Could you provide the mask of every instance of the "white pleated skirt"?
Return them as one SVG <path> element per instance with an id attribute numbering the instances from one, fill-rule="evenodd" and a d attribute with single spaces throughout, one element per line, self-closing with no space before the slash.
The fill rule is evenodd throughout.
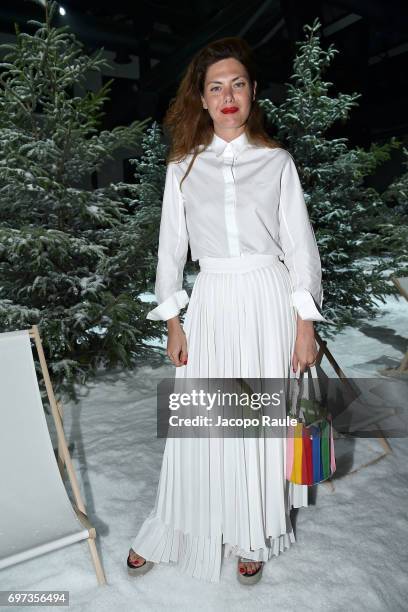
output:
<path id="1" fill-rule="evenodd" d="M 267 561 L 287 549 L 295 540 L 289 514 L 292 507 L 308 507 L 308 486 L 287 483 L 285 476 L 285 460 L 286 438 L 256 437 L 206 437 L 178 438 L 168 437 L 166 441 L 155 504 L 131 544 L 132 549 L 145 558 L 156 563 L 174 563 L 179 570 L 190 576 L 212 582 L 219 582 L 223 557 L 242 556 L 258 561 Z M 224 258 L 205 257 L 199 260 L 200 268 L 193 287 L 183 326 L 188 342 L 188 364 L 176 369 L 176 377 L 207 378 L 249 377 L 278 378 L 293 377 L 291 362 L 296 334 L 296 312 L 291 299 L 291 284 L 287 268 L 276 255 L 246 254 L 240 257 Z"/>

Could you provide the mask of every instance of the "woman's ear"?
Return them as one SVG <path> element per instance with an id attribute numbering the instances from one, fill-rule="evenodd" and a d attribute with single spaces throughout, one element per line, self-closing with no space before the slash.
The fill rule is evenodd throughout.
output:
<path id="1" fill-rule="evenodd" d="M 200 96 L 203 108 L 206 109 L 207 109 L 207 106 L 204 98 L 201 94 Z"/>

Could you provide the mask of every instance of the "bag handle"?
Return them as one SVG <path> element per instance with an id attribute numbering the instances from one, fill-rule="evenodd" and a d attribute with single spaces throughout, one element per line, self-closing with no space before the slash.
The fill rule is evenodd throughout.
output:
<path id="1" fill-rule="evenodd" d="M 306 379 L 307 381 L 307 395 L 312 402 L 316 400 L 316 390 L 314 385 L 319 384 L 318 377 L 318 372 L 316 366 L 307 366 L 303 372 L 300 371 L 300 366 L 299 364 L 295 376 L 295 380 L 297 383 L 292 383 L 291 414 L 293 405 L 295 408 L 295 416 L 299 419 L 302 408 L 301 405 L 302 398 L 304 398 Z M 313 376 L 312 367 L 315 371 L 317 376 Z"/>
<path id="2" fill-rule="evenodd" d="M 295 418 L 299 419 L 301 404 L 300 405 L 303 392 L 304 380 L 304 373 L 300 371 L 300 364 L 298 367 L 295 377 L 291 379 L 292 383 L 292 391 L 290 399 L 291 408 L 290 411 Z"/>

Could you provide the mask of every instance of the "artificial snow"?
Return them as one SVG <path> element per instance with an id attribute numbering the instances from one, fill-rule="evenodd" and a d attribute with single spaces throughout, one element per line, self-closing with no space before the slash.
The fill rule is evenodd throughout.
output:
<path id="1" fill-rule="evenodd" d="M 156 439 L 156 385 L 162 378 L 174 376 L 174 366 L 143 364 L 133 372 L 115 371 L 101 374 L 82 394 L 80 403 L 64 405 L 64 427 L 81 487 L 90 520 L 97 530 L 97 541 L 108 584 L 98 586 L 86 540 L 0 571 L 0 589 L 35 590 L 70 590 L 70 610 L 87 612 L 183 610 L 239 611 L 270 610 L 286 612 L 301 611 L 400 612 L 408 609 L 408 582 L 406 577 L 408 551 L 407 532 L 408 485 L 407 469 L 408 447 L 406 438 L 389 438 L 393 452 L 374 464 L 333 480 L 334 490 L 324 483 L 310 489 L 310 506 L 292 513 L 297 542 L 289 549 L 265 565 L 262 580 L 254 587 L 241 586 L 236 579 L 236 559 L 223 560 L 220 584 L 210 584 L 181 574 L 175 565 L 157 565 L 145 576 L 134 578 L 127 575 L 126 560 L 131 541 L 154 504 L 165 439 Z M 363 324 L 357 329 L 348 329 L 327 344 L 343 371 L 350 377 L 376 377 L 380 368 L 398 366 L 407 347 L 408 302 L 392 295 L 382 304 L 380 316 Z M 382 453 L 378 439 L 364 438 L 338 443 L 338 476 L 358 467 Z M 326 360 L 322 364 L 327 373 L 332 374 Z M 55 447 L 55 432 L 47 415 Z"/>

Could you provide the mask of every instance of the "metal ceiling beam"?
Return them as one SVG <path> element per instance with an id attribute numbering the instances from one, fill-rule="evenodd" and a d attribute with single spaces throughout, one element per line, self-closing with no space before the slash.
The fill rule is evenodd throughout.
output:
<path id="1" fill-rule="evenodd" d="M 54 19 L 54 24 L 59 26 L 68 25 L 73 33 L 84 43 L 98 48 L 103 46 L 115 50 L 121 48 L 133 54 L 137 55 L 139 46 L 141 40 L 131 25 L 127 28 L 115 23 L 113 28 L 109 28 L 100 22 L 97 18 L 91 17 L 71 8 L 67 9 L 67 14 L 63 17 L 57 14 Z M 14 29 L 14 23 L 26 24 L 28 20 L 33 19 L 41 21 L 43 17 L 43 13 L 41 7 L 33 3 L 25 7 L 16 6 L 15 9 L 0 6 L 0 20 L 8 24 Z M 23 28 L 27 30 L 31 28 L 28 26 Z"/>
<path id="2" fill-rule="evenodd" d="M 383 0 L 326 0 L 328 4 L 340 7 L 347 10 L 351 13 L 355 13 L 380 24 L 382 28 L 389 28 L 390 24 L 397 24 L 399 28 L 408 22 L 408 4 L 399 0 L 388 0 L 385 4 Z"/>
<path id="3" fill-rule="evenodd" d="M 190 33 L 189 40 L 166 59 L 162 61 L 150 71 L 150 74 L 140 81 L 140 88 L 148 90 L 165 91 L 180 79 L 188 63 L 195 52 L 213 40 L 227 36 L 238 36 L 240 32 L 251 19 L 258 9 L 262 8 L 258 18 L 260 19 L 265 10 L 275 4 L 279 9 L 279 5 L 276 1 L 270 1 L 259 0 L 249 5 L 248 0 L 235 0 L 219 11 L 215 17 L 207 22 L 204 26 Z"/>
<path id="4" fill-rule="evenodd" d="M 354 13 L 350 13 L 332 22 L 323 28 L 323 33 L 325 37 L 335 34 L 340 31 L 352 25 L 356 22 L 361 20 L 362 16 Z"/>
<path id="5" fill-rule="evenodd" d="M 270 8 L 271 5 L 275 3 L 274 0 L 265 0 L 257 9 L 251 16 L 240 30 L 237 35 L 243 37 L 250 29 L 259 19 L 265 11 L 266 9 Z"/>

